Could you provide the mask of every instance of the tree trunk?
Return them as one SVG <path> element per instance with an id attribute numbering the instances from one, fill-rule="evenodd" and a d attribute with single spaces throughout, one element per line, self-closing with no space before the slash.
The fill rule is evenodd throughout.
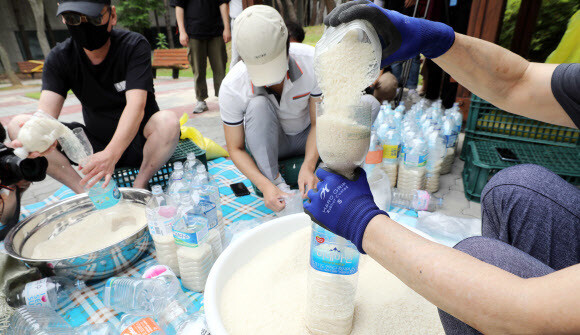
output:
<path id="1" fill-rule="evenodd" d="M 38 40 L 44 56 L 46 58 L 50 52 L 50 48 L 45 31 L 44 16 L 44 5 L 43 0 L 29 0 L 32 10 L 36 25 L 37 34 Z"/>
<path id="2" fill-rule="evenodd" d="M 169 5 L 169 0 L 164 0 L 165 10 L 164 15 L 164 19 L 168 37 L 168 41 L 169 47 L 171 49 L 175 48 L 174 39 L 174 33 L 172 29 L 170 12 L 171 8 Z"/>
<path id="3" fill-rule="evenodd" d="M 20 80 L 16 75 L 13 70 L 12 67 L 9 57 L 4 47 L 0 44 L 0 61 L 2 64 L 5 70 L 5 72 L 13 86 L 21 86 L 22 84 Z"/>
<path id="4" fill-rule="evenodd" d="M 292 1 L 293 0 L 286 0 L 286 4 L 288 9 L 288 15 L 289 19 L 295 22 L 299 22 L 298 19 L 297 15 L 296 10 Z M 329 0 L 331 1 L 333 0 Z"/>
<path id="5" fill-rule="evenodd" d="M 25 31 L 24 26 L 20 13 L 21 12 L 18 0 L 11 0 L 14 15 L 18 28 L 18 33 L 20 37 L 20 40 L 22 43 L 25 59 L 28 60 L 32 59 L 32 55 L 30 49 L 28 37 Z"/>
<path id="6" fill-rule="evenodd" d="M 336 7 L 334 0 L 325 0 L 325 4 L 327 9 L 329 13 Z"/>
<path id="7" fill-rule="evenodd" d="M 282 2 L 280 1 L 282 0 L 276 0 L 276 3 L 279 9 L 279 11 L 282 17 L 285 18 L 286 18 L 285 14 L 285 10 Z"/>
<path id="8" fill-rule="evenodd" d="M 302 26 L 304 22 L 304 15 L 303 17 L 304 9 L 304 1 L 302 0 L 296 0 L 296 7 L 297 19 L 295 22 Z"/>
<path id="9" fill-rule="evenodd" d="M 154 18 L 156 26 L 157 34 L 161 34 L 160 26 L 159 23 L 159 19 L 158 14 L 156 10 L 153 11 L 154 17 Z"/>
<path id="10" fill-rule="evenodd" d="M 325 0 L 319 0 L 318 2 L 319 6 L 318 7 L 318 11 L 316 19 L 315 25 L 319 25 L 323 23 L 323 19 L 325 8 L 325 4 L 326 4 Z"/>
<path id="11" fill-rule="evenodd" d="M 309 23 L 310 26 L 314 26 L 316 24 L 317 12 L 320 1 L 321 0 L 312 0 L 311 9 L 311 14 L 310 18 Z"/>
<path id="12" fill-rule="evenodd" d="M 56 44 L 56 40 L 47 15 L 45 10 L 44 13 L 44 19 L 47 35 L 49 42 L 50 48 L 53 48 Z"/>

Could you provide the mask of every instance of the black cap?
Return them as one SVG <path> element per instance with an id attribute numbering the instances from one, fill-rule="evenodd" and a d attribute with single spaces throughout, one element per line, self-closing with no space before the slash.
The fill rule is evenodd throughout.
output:
<path id="1" fill-rule="evenodd" d="M 111 5 L 111 0 L 60 0 L 56 15 L 58 16 L 64 12 L 74 12 L 86 15 L 92 17 L 98 17 L 105 5 Z"/>

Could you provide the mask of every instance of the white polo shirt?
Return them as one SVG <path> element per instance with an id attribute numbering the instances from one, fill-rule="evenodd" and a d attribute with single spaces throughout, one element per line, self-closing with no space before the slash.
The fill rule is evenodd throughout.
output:
<path id="1" fill-rule="evenodd" d="M 309 102 L 309 96 L 318 97 L 322 96 L 314 71 L 314 47 L 298 43 L 290 43 L 289 54 L 289 64 L 288 73 L 285 79 L 283 91 L 279 102 L 273 94 L 269 94 L 264 87 L 255 87 L 252 83 L 244 62 L 239 62 L 232 68 L 224 79 L 220 87 L 219 98 L 219 103 L 222 120 L 227 126 L 235 126 L 242 125 L 244 121 L 245 111 L 251 98 L 260 95 L 266 96 L 276 107 L 282 129 L 288 135 L 297 135 L 306 129 L 310 125 Z"/>

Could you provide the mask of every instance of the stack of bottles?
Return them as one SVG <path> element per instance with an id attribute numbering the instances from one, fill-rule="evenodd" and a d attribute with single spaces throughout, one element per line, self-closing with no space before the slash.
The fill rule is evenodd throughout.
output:
<path id="1" fill-rule="evenodd" d="M 430 104 L 425 98 L 421 100 L 408 108 L 402 103 L 393 110 L 390 105 L 383 103 L 373 126 L 377 139 L 382 145 L 383 158 L 380 167 L 388 175 L 392 188 L 397 187 L 400 191 L 409 192 L 416 190 L 426 190 L 430 192 L 438 192 L 440 175 L 450 172 L 454 160 L 458 136 L 461 130 L 462 117 L 457 103 L 450 109 L 443 111 L 441 99 Z M 372 141 L 368 157 L 374 162 L 377 150 L 376 144 Z M 367 165 L 372 166 L 378 165 L 367 162 Z"/>
<path id="2" fill-rule="evenodd" d="M 185 164 L 178 162 L 174 163 L 174 170 L 170 178 L 166 193 L 157 185 L 152 188 L 153 196 L 147 205 L 147 214 L 149 229 L 153 238 L 158 258 L 160 263 L 167 266 L 175 275 L 180 277 L 184 286 L 191 291 L 203 292 L 211 268 L 222 251 L 225 238 L 225 232 L 220 199 L 219 187 L 207 172 L 204 165 L 196 159 L 194 153 L 189 153 Z"/>

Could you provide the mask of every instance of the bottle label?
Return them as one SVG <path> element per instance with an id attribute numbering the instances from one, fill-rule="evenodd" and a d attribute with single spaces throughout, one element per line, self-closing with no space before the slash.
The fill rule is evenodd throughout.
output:
<path id="1" fill-rule="evenodd" d="M 121 200 L 121 193 L 114 180 L 111 180 L 105 189 L 102 189 L 102 182 L 99 182 L 92 187 L 89 191 L 89 196 L 91 200 L 95 206 L 98 210 L 106 209 L 115 205 Z"/>
<path id="2" fill-rule="evenodd" d="M 383 145 L 383 159 L 391 160 L 395 160 L 398 158 L 401 147 L 400 145 Z"/>
<path id="3" fill-rule="evenodd" d="M 162 217 L 160 217 L 158 221 L 154 220 L 148 222 L 150 233 L 153 235 L 159 235 L 164 236 L 173 234 L 172 233 L 172 227 L 173 219 L 166 219 Z"/>
<path id="4" fill-rule="evenodd" d="M 405 165 L 415 167 L 422 167 L 426 165 L 427 159 L 427 155 L 420 155 L 408 153 L 406 153 L 404 158 L 405 164 Z"/>
<path id="5" fill-rule="evenodd" d="M 368 152 L 366 157 L 365 162 L 367 164 L 378 164 L 382 162 L 383 155 L 383 151 L 381 147 L 381 150 L 371 151 Z"/>
<path id="6" fill-rule="evenodd" d="M 413 200 L 415 209 L 419 211 L 424 211 L 428 210 L 429 200 L 430 200 L 430 196 L 428 192 L 424 190 L 417 190 L 416 196 L 415 196 Z"/>
<path id="7" fill-rule="evenodd" d="M 140 320 L 131 325 L 122 331 L 120 335 L 148 335 L 153 334 L 162 330 L 157 323 L 151 318 L 147 317 Z"/>
<path id="8" fill-rule="evenodd" d="M 206 224 L 204 224 L 202 229 L 196 232 L 184 232 L 174 229 L 173 230 L 173 234 L 176 244 L 178 245 L 195 248 L 199 246 L 205 239 L 208 233 L 208 228 Z"/>
<path id="9" fill-rule="evenodd" d="M 455 146 L 455 143 L 457 139 L 457 135 L 454 131 L 454 133 L 450 135 L 446 135 L 444 136 L 447 148 L 450 148 Z"/>
<path id="10" fill-rule="evenodd" d="M 26 284 L 24 290 L 23 294 L 26 301 L 26 305 L 31 306 L 38 306 L 51 307 L 51 303 L 47 294 L 48 290 L 48 278 L 43 279 Z"/>
<path id="11" fill-rule="evenodd" d="M 318 227 L 313 230 L 311 238 L 311 247 L 310 264 L 313 269 L 323 272 L 342 275 L 350 275 L 354 274 L 358 271 L 358 267 L 360 254 L 351 243 L 323 229 Z"/>
<path id="12" fill-rule="evenodd" d="M 212 203 L 209 199 L 209 197 L 202 197 L 202 199 L 199 203 L 201 207 L 204 214 L 208 220 L 208 229 L 212 229 L 216 227 L 218 223 L 217 213 L 217 209 L 214 203 Z"/>

